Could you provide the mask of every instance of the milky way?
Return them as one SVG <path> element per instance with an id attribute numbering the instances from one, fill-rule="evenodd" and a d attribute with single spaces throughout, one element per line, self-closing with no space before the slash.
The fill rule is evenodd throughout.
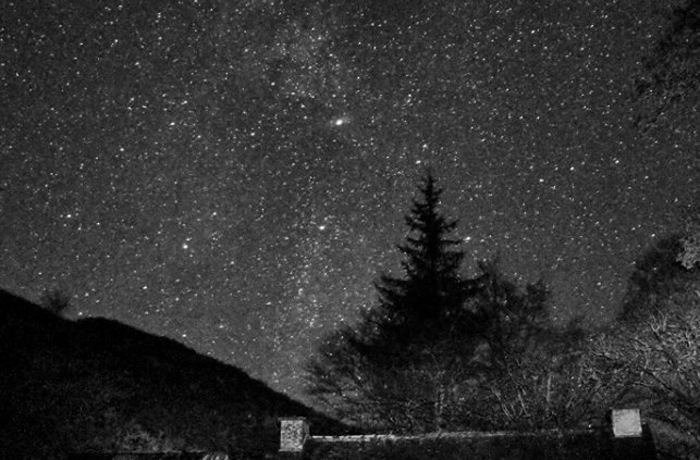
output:
<path id="1" fill-rule="evenodd" d="M 632 261 L 653 239 L 677 228 L 681 211 L 698 197 L 695 120 L 679 115 L 674 126 L 645 135 L 632 124 L 636 108 L 631 86 L 641 64 L 667 26 L 674 1 L 380 1 L 125 1 L 59 2 L 28 0 L 0 5 L 0 213 L 0 286 L 36 301 L 45 289 L 58 288 L 72 294 L 72 316 L 106 316 L 176 339 L 245 370 L 296 396 L 301 390 L 300 369 L 316 338 L 375 303 L 372 282 L 382 270 L 399 273 L 397 245 L 406 236 L 403 220 L 425 168 L 430 167 L 444 191 L 442 211 L 461 220 L 458 232 L 467 253 L 465 272 L 472 273 L 478 259 L 500 255 L 503 270 L 524 282 L 543 278 L 554 290 L 553 313 L 561 321 L 582 314 L 591 325 L 607 321 L 618 309 Z"/>

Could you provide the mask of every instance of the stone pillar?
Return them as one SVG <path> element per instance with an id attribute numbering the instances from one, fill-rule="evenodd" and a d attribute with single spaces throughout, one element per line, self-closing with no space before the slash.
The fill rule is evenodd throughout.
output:
<path id="1" fill-rule="evenodd" d="M 640 413 L 639 409 L 621 409 L 617 410 L 613 409 L 611 416 L 613 434 L 615 438 L 628 437 L 642 437 L 642 427 Z"/>
<path id="2" fill-rule="evenodd" d="M 610 419 L 612 426 L 610 442 L 610 452 L 607 458 L 610 460 L 658 460 L 655 443 L 651 432 L 648 426 L 642 425 L 639 409 L 623 409 L 621 410 L 612 410 L 610 414 Z"/>
<path id="3" fill-rule="evenodd" d="M 297 452 L 299 453 L 303 451 L 304 445 L 309 436 L 309 425 L 305 418 L 301 417 L 285 417 L 280 419 L 280 452 Z"/>

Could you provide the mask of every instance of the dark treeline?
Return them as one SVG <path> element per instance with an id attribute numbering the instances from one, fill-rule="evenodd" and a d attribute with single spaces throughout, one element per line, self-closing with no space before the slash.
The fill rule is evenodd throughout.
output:
<path id="1" fill-rule="evenodd" d="M 451 234 L 458 224 L 438 211 L 441 193 L 432 176 L 427 174 L 406 218 L 409 233 L 398 249 L 403 254 L 402 276 L 381 275 L 375 284 L 378 302 L 353 325 L 347 325 L 323 338 L 308 365 L 308 393 L 331 415 L 369 430 L 410 433 L 450 430 L 577 428 L 601 425 L 608 408 L 637 405 L 671 432 L 684 432 L 683 443 L 698 442 L 700 382 L 694 377 L 700 369 L 700 357 L 691 351 L 700 328 L 700 274 L 696 264 L 693 233 L 674 234 L 659 240 L 641 255 L 634 268 L 619 318 L 605 331 L 588 332 L 576 320 L 563 327 L 554 325 L 550 313 L 550 292 L 542 281 L 521 286 L 506 277 L 495 261 L 478 261 L 478 276 L 463 277 L 461 267 L 466 255 Z M 688 366 L 673 365 L 683 358 Z"/>

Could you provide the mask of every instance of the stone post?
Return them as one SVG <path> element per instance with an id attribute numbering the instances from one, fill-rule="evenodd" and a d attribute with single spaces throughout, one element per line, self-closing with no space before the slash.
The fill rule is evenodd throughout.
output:
<path id="1" fill-rule="evenodd" d="M 657 460 L 657 455 L 655 443 L 651 432 L 648 426 L 643 426 L 641 422 L 640 409 L 613 409 L 610 414 L 610 419 L 612 426 L 612 436 L 610 439 L 610 450 L 609 460 Z"/>
<path id="2" fill-rule="evenodd" d="M 640 413 L 639 409 L 621 409 L 617 410 L 613 409 L 612 412 L 611 417 L 613 433 L 615 438 L 628 437 L 642 437 L 642 427 Z"/>
<path id="3" fill-rule="evenodd" d="M 293 452 L 300 453 L 303 451 L 304 445 L 309 436 L 309 427 L 308 423 L 304 417 L 284 417 L 279 419 L 280 421 L 280 452 Z"/>

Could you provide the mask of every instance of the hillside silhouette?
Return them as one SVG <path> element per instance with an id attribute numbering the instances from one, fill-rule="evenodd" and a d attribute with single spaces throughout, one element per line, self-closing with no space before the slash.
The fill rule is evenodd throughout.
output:
<path id="1" fill-rule="evenodd" d="M 273 390 L 239 369 L 198 353 L 171 339 L 155 336 L 113 320 L 98 318 L 69 321 L 6 291 L 0 290 L 0 403 L 3 415 L 0 425 L 0 458 L 60 458 L 70 452 L 129 451 L 186 451 L 201 450 L 226 451 L 235 458 L 239 455 L 254 458 L 277 450 L 279 437 L 278 416 L 297 415 L 307 417 L 318 432 L 339 433 L 348 431 L 343 425 Z"/>

